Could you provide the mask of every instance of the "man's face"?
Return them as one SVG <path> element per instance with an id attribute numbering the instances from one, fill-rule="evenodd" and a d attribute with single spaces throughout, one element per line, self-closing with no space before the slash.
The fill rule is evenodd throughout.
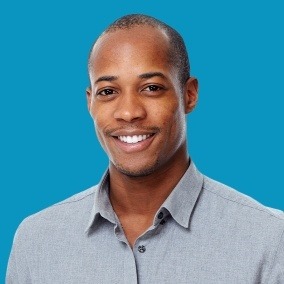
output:
<path id="1" fill-rule="evenodd" d="M 98 40 L 92 52 L 90 69 L 91 89 L 87 91 L 88 107 L 95 124 L 96 132 L 99 140 L 110 160 L 110 166 L 122 173 L 131 176 L 143 176 L 172 165 L 174 161 L 178 161 L 180 155 L 185 153 L 185 146 L 186 129 L 184 95 L 179 84 L 176 68 L 169 65 L 167 56 L 168 48 L 168 40 L 164 33 L 151 27 L 136 27 L 129 30 L 120 30 L 106 34 Z"/>

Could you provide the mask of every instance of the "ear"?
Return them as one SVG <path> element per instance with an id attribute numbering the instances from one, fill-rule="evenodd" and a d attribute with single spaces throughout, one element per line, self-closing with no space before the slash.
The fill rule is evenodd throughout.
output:
<path id="1" fill-rule="evenodd" d="M 92 92 L 91 87 L 87 87 L 86 90 L 87 107 L 89 112 L 90 112 L 91 101 L 92 97 Z"/>
<path id="2" fill-rule="evenodd" d="M 186 113 L 188 113 L 192 111 L 196 105 L 198 100 L 198 81 L 196 78 L 192 77 L 190 77 L 187 81 L 185 85 L 184 94 L 185 112 Z"/>

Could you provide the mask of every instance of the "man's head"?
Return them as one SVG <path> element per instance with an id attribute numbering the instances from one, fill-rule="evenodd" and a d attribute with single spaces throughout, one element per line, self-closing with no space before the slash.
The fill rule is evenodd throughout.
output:
<path id="1" fill-rule="evenodd" d="M 190 76 L 190 65 L 188 55 L 184 41 L 180 34 L 174 29 L 168 25 L 152 17 L 140 14 L 130 14 L 132 15 L 127 15 L 118 19 L 109 26 L 102 34 L 99 38 L 100 38 L 106 34 L 114 32 L 120 30 L 130 30 L 131 28 L 138 27 L 147 26 L 155 28 L 163 32 L 167 36 L 169 44 L 168 57 L 169 63 L 175 66 L 178 73 L 180 85 L 184 85 L 187 80 Z M 89 71 L 91 66 L 91 60 L 92 52 L 95 42 L 90 52 L 88 65 Z"/>
<path id="2" fill-rule="evenodd" d="M 110 160 L 110 167 L 124 174 L 132 176 L 142 176 L 170 167 L 187 159 L 186 146 L 186 123 L 185 114 L 191 111 L 197 102 L 197 81 L 189 76 L 189 66 L 185 47 L 182 39 L 178 33 L 165 24 L 148 16 L 136 15 L 130 15 L 122 18 L 113 23 L 99 38 L 93 46 L 89 59 L 89 71 L 91 86 L 87 90 L 88 108 L 96 126 L 97 135 Z"/>

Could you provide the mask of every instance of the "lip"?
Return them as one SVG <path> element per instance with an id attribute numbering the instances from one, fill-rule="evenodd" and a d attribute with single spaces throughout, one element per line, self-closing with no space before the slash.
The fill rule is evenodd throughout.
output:
<path id="1" fill-rule="evenodd" d="M 122 130 L 117 130 L 110 133 L 111 136 L 124 136 L 145 135 L 152 135 L 156 133 L 158 131 L 152 131 L 133 129 L 125 130 L 127 129 L 120 129 Z"/>
<path id="2" fill-rule="evenodd" d="M 126 135 L 125 131 L 123 135 L 120 131 L 120 135 L 112 135 L 112 138 L 116 146 L 121 150 L 126 153 L 130 153 L 142 151 L 146 150 L 151 144 L 154 139 L 156 135 L 156 133 L 147 133 L 152 135 L 146 139 L 136 143 L 129 143 L 123 142 L 116 137 L 119 136 L 125 136 L 142 135 L 146 135 L 146 133 L 144 131 L 143 134 L 129 134 L 129 131 Z"/>

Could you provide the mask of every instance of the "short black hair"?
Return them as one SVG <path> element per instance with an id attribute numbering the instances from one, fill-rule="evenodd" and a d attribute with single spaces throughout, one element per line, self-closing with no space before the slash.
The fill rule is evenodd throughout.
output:
<path id="1" fill-rule="evenodd" d="M 168 55 L 170 63 L 175 65 L 178 71 L 179 81 L 182 87 L 190 76 L 190 67 L 188 55 L 184 41 L 181 35 L 173 28 L 161 21 L 153 17 L 147 15 L 139 14 L 130 14 L 122 17 L 118 19 L 108 26 L 106 30 L 102 33 L 100 37 L 107 33 L 114 32 L 118 30 L 130 29 L 136 26 L 149 26 L 163 30 L 169 38 L 169 42 L 170 46 Z M 91 49 L 89 57 L 88 66 L 90 71 L 90 60 L 92 51 L 94 46 L 97 41 L 96 40 Z"/>

